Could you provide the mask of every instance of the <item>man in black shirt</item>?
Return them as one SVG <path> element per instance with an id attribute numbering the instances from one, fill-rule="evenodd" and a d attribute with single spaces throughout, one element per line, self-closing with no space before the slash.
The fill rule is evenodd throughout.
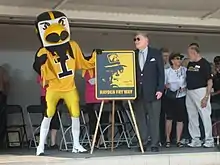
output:
<path id="1" fill-rule="evenodd" d="M 199 45 L 195 43 L 192 43 L 188 48 L 188 55 L 190 59 L 190 61 L 187 67 L 187 76 L 186 80 L 187 84 L 187 89 L 186 104 L 189 120 L 189 131 L 192 138 L 192 142 L 188 145 L 191 147 L 200 147 L 202 144 L 200 140 L 201 135 L 199 127 L 199 114 L 201 118 L 204 126 L 205 132 L 205 143 L 202 145 L 207 148 L 214 147 L 214 143 L 212 135 L 211 111 L 210 96 L 211 91 L 213 82 L 212 83 L 211 67 L 208 61 L 200 56 L 199 52 Z"/>

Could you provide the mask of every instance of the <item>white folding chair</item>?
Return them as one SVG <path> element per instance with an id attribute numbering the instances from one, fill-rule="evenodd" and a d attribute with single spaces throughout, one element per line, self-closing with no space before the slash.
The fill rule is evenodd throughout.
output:
<path id="1" fill-rule="evenodd" d="M 86 122 L 86 115 L 88 115 L 86 109 L 86 107 L 85 106 L 81 106 L 81 112 L 80 110 L 81 117 L 80 115 L 81 123 L 80 125 L 81 129 L 81 134 L 82 138 L 80 139 L 80 143 L 83 145 L 87 145 L 88 143 L 90 150 L 91 148 L 91 141 L 89 133 L 89 125 L 87 120 Z"/>
<path id="2" fill-rule="evenodd" d="M 129 140 L 127 134 L 124 120 L 122 116 L 122 110 L 118 109 L 117 105 L 115 111 L 116 111 L 115 116 L 116 114 L 119 120 L 117 123 L 116 121 L 114 126 L 121 129 L 121 133 L 119 133 L 119 129 L 116 130 L 114 136 L 114 143 L 116 143 L 116 145 L 114 145 L 114 148 L 116 148 L 118 147 L 120 143 L 122 143 L 126 142 L 129 149 L 130 147 Z M 99 127 L 100 133 L 100 140 L 102 140 L 104 147 L 98 146 L 101 149 L 106 149 L 111 148 L 111 140 L 106 140 L 104 134 L 112 127 L 112 123 L 110 122 L 106 122 L 108 123 L 100 123 Z M 103 114 L 104 113 L 108 112 L 107 113 L 111 114 L 112 111 L 111 104 L 104 104 L 103 110 Z M 98 106 L 95 110 L 95 114 L 97 119 L 98 119 L 99 108 Z"/>
<path id="3" fill-rule="evenodd" d="M 136 143 L 137 141 L 137 135 L 136 133 L 134 124 L 131 118 L 130 110 L 126 109 L 125 112 L 125 116 L 124 114 L 125 119 L 127 122 L 126 121 L 127 128 L 127 132 L 129 141 L 130 147 L 137 147 L 137 145 L 132 145 L 134 140 Z"/>
<path id="4" fill-rule="evenodd" d="M 59 109 L 58 114 L 58 115 L 61 125 L 61 130 L 63 133 L 62 140 L 61 138 L 60 145 L 60 150 L 63 151 L 68 151 L 72 150 L 73 144 L 72 127 L 71 118 L 70 116 L 67 108 L 66 105 L 64 105 Z M 80 117 L 80 141 L 81 145 L 88 144 L 91 149 L 91 142 L 89 136 L 88 125 L 85 118 L 85 112 L 83 108 L 81 106 Z M 62 115 L 61 117 L 60 112 L 61 110 Z M 64 146 L 65 148 L 62 147 Z"/>
<path id="5" fill-rule="evenodd" d="M 28 119 L 31 132 L 32 136 L 32 137 L 29 141 L 29 148 L 36 148 L 39 142 L 39 137 L 38 139 L 35 137 L 39 136 L 40 132 L 40 127 L 43 116 L 44 111 L 45 111 L 43 106 L 39 105 L 30 105 L 26 107 L 27 111 L 27 115 Z M 32 144 L 34 141 L 34 146 L 32 146 Z"/>
<path id="6" fill-rule="evenodd" d="M 7 142 L 7 146 L 10 147 L 21 147 L 23 148 L 25 144 L 25 140 L 28 141 L 26 129 L 26 125 L 24 117 L 24 113 L 22 107 L 19 105 L 8 105 L 6 106 L 7 118 L 7 130 L 6 128 L 7 134 L 6 138 Z M 17 133 L 19 139 L 11 141 L 10 137 L 12 137 L 13 136 L 8 135 L 12 133 Z M 17 120 L 12 120 L 12 119 L 16 119 Z"/>

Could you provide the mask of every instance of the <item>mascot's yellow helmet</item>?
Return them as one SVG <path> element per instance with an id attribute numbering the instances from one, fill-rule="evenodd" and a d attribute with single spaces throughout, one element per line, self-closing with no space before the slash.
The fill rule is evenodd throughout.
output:
<path id="1" fill-rule="evenodd" d="M 68 20 L 64 13 L 57 11 L 47 11 L 49 12 L 40 13 L 42 14 L 38 15 L 35 23 L 36 27 L 36 30 L 43 46 L 46 47 L 61 45 L 70 41 L 70 29 Z"/>

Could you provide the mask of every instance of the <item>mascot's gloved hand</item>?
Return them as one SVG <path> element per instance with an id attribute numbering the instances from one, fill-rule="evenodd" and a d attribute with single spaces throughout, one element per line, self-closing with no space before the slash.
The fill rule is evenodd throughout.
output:
<path id="1" fill-rule="evenodd" d="M 102 51 L 105 51 L 102 49 L 94 49 L 94 52 L 95 50 L 97 54 L 102 54 Z"/>
<path id="2" fill-rule="evenodd" d="M 39 57 L 37 57 L 36 61 L 37 60 L 39 65 L 41 65 L 45 64 L 46 60 L 47 60 L 47 56 L 48 55 L 44 54 Z"/>

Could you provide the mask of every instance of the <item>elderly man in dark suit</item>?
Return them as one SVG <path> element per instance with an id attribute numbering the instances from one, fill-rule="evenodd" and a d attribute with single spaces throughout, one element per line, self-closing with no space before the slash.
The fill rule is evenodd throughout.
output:
<path id="1" fill-rule="evenodd" d="M 139 129 L 143 145 L 146 151 L 146 146 L 148 142 L 148 132 L 150 133 L 151 139 L 151 152 L 159 152 L 158 142 L 159 144 L 159 126 L 161 106 L 161 100 L 162 94 L 164 90 L 164 64 L 162 55 L 160 51 L 149 46 L 148 47 L 149 41 L 147 34 L 143 33 L 137 33 L 134 39 L 134 42 L 137 49 L 135 52 L 136 54 L 136 68 L 137 90 L 137 97 L 134 103 L 135 114 L 137 119 L 137 122 Z M 146 117 L 148 114 L 148 118 Z M 149 126 L 146 125 L 149 124 Z M 149 130 L 146 129 L 149 128 Z"/>

